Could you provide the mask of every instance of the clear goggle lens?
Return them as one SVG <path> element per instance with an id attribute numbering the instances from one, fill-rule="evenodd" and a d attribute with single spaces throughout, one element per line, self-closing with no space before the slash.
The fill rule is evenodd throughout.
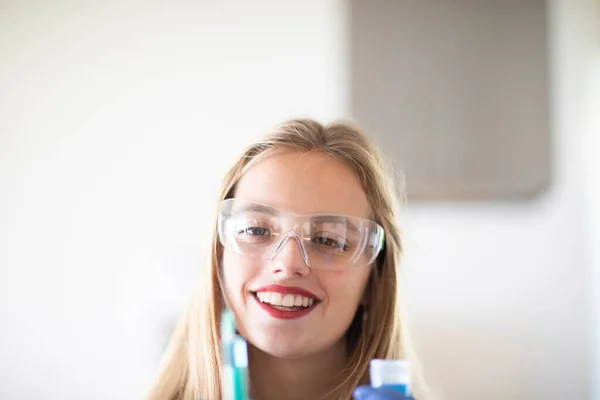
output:
<path id="1" fill-rule="evenodd" d="M 289 240 L 297 242 L 303 259 L 308 267 L 320 269 L 345 269 L 352 265 L 371 265 L 383 247 L 384 239 L 384 231 L 380 225 L 368 219 L 342 215 L 328 214 L 312 214 L 300 215 L 282 211 L 270 206 L 238 200 L 234 198 L 222 201 L 218 224 L 219 239 L 223 246 L 230 248 L 240 254 L 269 259 L 275 258 Z"/>

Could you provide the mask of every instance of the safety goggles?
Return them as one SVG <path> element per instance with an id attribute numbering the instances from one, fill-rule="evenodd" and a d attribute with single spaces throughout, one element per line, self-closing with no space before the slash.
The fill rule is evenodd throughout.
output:
<path id="1" fill-rule="evenodd" d="M 343 215 L 327 214 L 309 214 L 301 215 L 283 211 L 273 207 L 232 198 L 224 200 L 221 205 L 218 223 L 219 240 L 223 246 L 231 249 L 240 254 L 267 259 L 275 259 L 289 240 L 297 242 L 304 262 L 308 267 L 319 269 L 342 270 L 354 265 L 365 266 L 373 263 L 384 245 L 384 230 L 379 224 L 367 219 Z"/>

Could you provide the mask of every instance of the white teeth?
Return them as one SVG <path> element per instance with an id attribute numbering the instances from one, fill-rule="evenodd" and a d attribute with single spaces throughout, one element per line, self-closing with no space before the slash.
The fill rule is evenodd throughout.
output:
<path id="1" fill-rule="evenodd" d="M 276 292 L 271 293 L 271 294 L 269 303 L 275 305 L 281 306 L 282 304 L 282 294 L 277 292 Z"/>
<path id="2" fill-rule="evenodd" d="M 271 299 L 271 293 L 269 292 L 262 292 L 263 296 L 262 301 L 265 302 L 270 303 Z"/>
<path id="3" fill-rule="evenodd" d="M 286 294 L 283 296 L 282 305 L 286 307 L 290 307 L 294 306 L 294 301 L 295 295 L 293 294 Z"/>
<path id="4" fill-rule="evenodd" d="M 298 294 L 294 294 L 290 293 L 284 294 L 277 292 L 257 292 L 256 295 L 260 301 L 264 303 L 268 303 L 274 306 L 285 307 L 301 307 L 299 306 L 309 307 L 313 305 L 314 299 Z"/>

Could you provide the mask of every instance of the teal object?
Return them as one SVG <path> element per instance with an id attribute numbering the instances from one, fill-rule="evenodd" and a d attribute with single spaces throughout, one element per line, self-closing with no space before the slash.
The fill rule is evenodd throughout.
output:
<path id="1" fill-rule="evenodd" d="M 246 341 L 240 336 L 236 334 L 235 323 L 233 313 L 229 310 L 225 310 L 222 315 L 221 322 L 221 340 L 223 384 L 223 390 L 224 400 L 248 400 L 248 368 L 247 345 Z"/>

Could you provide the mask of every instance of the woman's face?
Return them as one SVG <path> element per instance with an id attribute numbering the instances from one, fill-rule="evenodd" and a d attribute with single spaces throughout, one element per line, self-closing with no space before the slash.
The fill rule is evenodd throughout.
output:
<path id="1" fill-rule="evenodd" d="M 342 341 L 363 296 L 370 272 L 370 265 L 352 265 L 342 270 L 313 269 L 306 265 L 296 238 L 289 237 L 274 258 L 266 259 L 251 255 L 243 255 L 226 246 L 224 250 L 222 265 L 227 299 L 236 317 L 238 330 L 253 345 L 263 351 L 277 357 L 294 358 L 310 355 L 326 350 Z M 321 152 L 302 153 L 289 151 L 270 156 L 250 168 L 239 181 L 235 195 L 236 201 L 257 203 L 295 214 L 327 213 L 364 218 L 370 218 L 370 208 L 365 192 L 349 167 Z M 295 312 L 287 311 L 293 294 L 296 303 Z M 311 306 L 305 309 L 306 301 L 302 296 L 314 298 Z"/>

